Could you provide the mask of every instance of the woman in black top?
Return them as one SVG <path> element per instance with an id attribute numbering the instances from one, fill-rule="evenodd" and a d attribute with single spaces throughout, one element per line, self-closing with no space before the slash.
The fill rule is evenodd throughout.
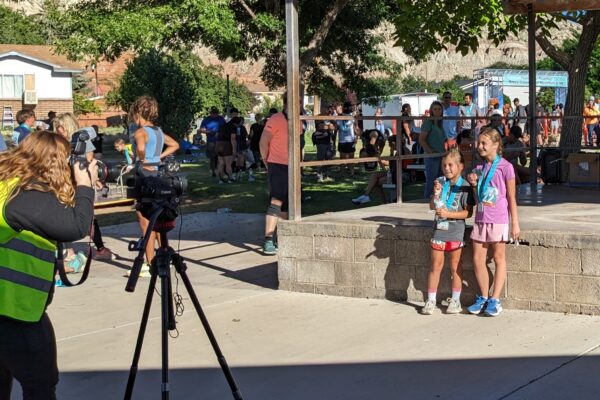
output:
<path id="1" fill-rule="evenodd" d="M 70 143 L 60 135 L 47 131 L 33 132 L 17 147 L 0 155 L 0 193 L 5 204 L 3 212 L 5 221 L 14 232 L 29 232 L 51 241 L 69 242 L 80 239 L 88 233 L 92 222 L 94 194 L 92 187 L 97 175 L 96 161 L 92 161 L 87 171 L 80 170 L 78 162 L 74 167 L 73 174 L 77 187 L 74 186 L 68 160 L 71 148 Z M 9 399 L 13 377 L 22 385 L 24 399 L 38 399 L 51 400 L 56 399 L 55 388 L 58 381 L 58 372 L 56 354 L 56 343 L 52 326 L 48 317 L 44 312 L 38 322 L 26 322 L 0 315 L 0 399 Z M 0 302 L 7 304 L 15 301 L 10 290 L 2 290 L 0 294 Z M 0 274 L 0 281 L 6 287 L 16 280 L 14 275 Z M 10 194 L 7 182 L 15 178 L 19 178 L 14 191 Z M 54 285 L 51 285 L 46 306 L 51 302 Z M 3 257 L 7 256 L 9 251 L 3 246 L 0 250 Z M 28 298 L 19 298 L 17 302 L 28 304 Z M 3 237 L 11 233 L 6 228 L 2 228 Z M 21 249 L 21 253 L 25 254 L 36 249 Z M 3 271 L 10 271 L 10 265 L 5 265 Z"/>

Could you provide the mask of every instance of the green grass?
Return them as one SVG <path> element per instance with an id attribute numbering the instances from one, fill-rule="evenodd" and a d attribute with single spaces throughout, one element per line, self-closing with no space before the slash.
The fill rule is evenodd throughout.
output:
<path id="1" fill-rule="evenodd" d="M 268 204 L 268 188 L 266 172 L 255 173 L 255 182 L 247 182 L 247 174 L 242 182 L 237 182 L 229 184 L 219 184 L 217 178 L 211 177 L 207 160 L 202 160 L 197 164 L 181 164 L 181 173 L 186 175 L 188 180 L 188 191 L 183 203 L 183 213 L 187 213 L 200 211 L 213 212 L 221 208 L 230 208 L 231 212 L 246 213 L 264 213 Z M 362 171 L 355 165 L 356 174 L 352 179 L 346 173 L 343 177 L 339 177 L 339 166 L 332 166 L 331 169 L 335 182 L 317 183 L 316 169 L 310 168 L 305 168 L 302 178 L 302 215 L 306 216 L 341 211 L 382 204 L 384 202 L 376 192 L 371 196 L 372 202 L 367 205 L 355 206 L 350 200 L 364 192 L 370 173 Z M 120 210 L 116 212 L 102 212 L 99 218 L 101 225 L 126 222 L 135 220 L 135 215 L 130 211 Z M 422 198 L 423 183 L 404 186 L 404 201 Z M 105 160 L 121 160 L 122 156 L 112 150 L 112 144 L 105 140 L 104 151 Z M 305 149 L 305 160 L 316 160 L 316 149 L 308 142 Z"/>

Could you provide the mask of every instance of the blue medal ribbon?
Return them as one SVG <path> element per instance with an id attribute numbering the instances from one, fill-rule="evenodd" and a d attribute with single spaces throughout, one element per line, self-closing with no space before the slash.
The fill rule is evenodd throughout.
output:
<path id="1" fill-rule="evenodd" d="M 485 174 L 482 174 L 482 178 L 478 180 L 477 185 L 477 192 L 480 201 L 482 199 L 494 175 L 498 165 L 501 159 L 500 155 L 497 155 L 486 175 L 485 172 L 485 165 L 483 166 L 482 171 Z"/>
<path id="2" fill-rule="evenodd" d="M 459 188 L 462 186 L 463 180 L 462 176 L 460 176 L 456 183 L 451 188 L 450 183 L 451 183 L 448 179 L 444 185 L 441 198 L 445 200 L 447 210 L 450 210 L 452 204 L 455 198 Z"/>

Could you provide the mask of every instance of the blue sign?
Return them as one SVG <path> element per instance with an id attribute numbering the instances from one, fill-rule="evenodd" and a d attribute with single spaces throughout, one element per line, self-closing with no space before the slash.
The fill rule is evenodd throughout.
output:
<path id="1" fill-rule="evenodd" d="M 568 76 L 567 72 L 555 72 L 549 73 L 542 71 L 538 71 L 536 75 L 536 87 L 562 87 L 566 88 L 568 85 Z M 529 76 L 525 73 L 517 73 L 510 71 L 508 71 L 503 73 L 503 80 L 502 82 L 503 86 L 512 86 L 527 87 L 529 84 Z"/>

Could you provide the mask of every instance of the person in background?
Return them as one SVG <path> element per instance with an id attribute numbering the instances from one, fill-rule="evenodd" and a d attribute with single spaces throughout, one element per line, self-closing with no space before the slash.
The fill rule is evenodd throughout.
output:
<path id="1" fill-rule="evenodd" d="M 514 111 L 513 115 L 514 117 L 513 122 L 513 126 L 518 125 L 523 133 L 525 132 L 525 128 L 527 121 L 528 114 L 525 106 L 521 105 L 519 98 L 514 98 L 513 101 L 514 107 Z"/>
<path id="2" fill-rule="evenodd" d="M 30 109 L 23 109 L 18 112 L 16 116 L 17 122 L 19 125 L 14 130 L 12 134 L 12 140 L 15 145 L 18 145 L 19 142 L 25 139 L 30 132 L 34 130 L 35 126 L 36 118 L 34 111 Z"/>
<path id="3" fill-rule="evenodd" d="M 338 150 L 340 153 L 340 159 L 350 159 L 354 158 L 356 147 L 356 143 L 360 134 L 354 120 L 343 120 L 337 121 L 339 132 L 338 141 Z M 342 109 L 342 116 L 352 116 L 352 104 L 349 102 L 345 102 Z M 349 164 L 348 166 L 351 176 L 354 176 L 354 164 Z M 342 173 L 347 166 L 341 164 L 340 168 Z"/>
<path id="4" fill-rule="evenodd" d="M 402 121 L 402 126 L 401 135 L 403 142 L 410 148 L 412 145 L 413 138 L 415 135 L 415 123 L 413 119 L 406 119 Z M 409 117 L 412 115 L 412 111 L 411 107 L 409 103 L 404 103 L 401 108 L 401 117 Z M 391 150 L 390 154 L 393 152 Z"/>
<path id="5" fill-rule="evenodd" d="M 278 251 L 278 247 L 275 239 L 275 233 L 279 219 L 287 219 L 288 215 L 288 140 L 289 132 L 287 114 L 284 112 L 274 114 L 268 119 L 264 128 L 259 145 L 262 159 L 264 160 L 268 175 L 269 191 L 269 204 L 265 218 L 265 238 L 262 250 L 265 255 L 276 255 Z M 285 111 L 287 104 L 287 95 L 283 96 Z"/>
<path id="6" fill-rule="evenodd" d="M 467 131 L 473 136 L 473 129 L 476 123 L 475 119 L 481 116 L 480 115 L 479 109 L 473 102 L 473 97 L 472 93 L 465 93 L 464 98 L 464 104 L 459 107 L 459 115 L 462 117 L 471 117 L 471 119 L 463 120 L 458 121 L 459 130 L 458 128 L 459 136 L 465 137 L 461 134 L 465 131 Z"/>
<path id="7" fill-rule="evenodd" d="M 57 114 L 55 111 L 49 111 L 47 115 L 48 117 L 47 119 L 43 121 L 45 124 L 47 128 L 46 129 L 51 131 L 53 128 L 53 121 Z"/>
<path id="8" fill-rule="evenodd" d="M 72 113 L 63 113 L 53 119 L 53 129 L 55 133 L 61 135 L 71 142 L 73 149 L 78 139 L 79 125 L 75 117 Z M 91 235 L 96 249 L 94 256 L 94 260 L 113 260 L 118 257 L 109 249 L 105 247 L 99 225 L 97 219 L 93 218 L 93 231 Z M 80 252 L 76 254 L 72 248 L 66 248 L 67 252 L 65 259 L 65 265 L 74 270 L 71 272 L 78 272 L 88 259 Z M 90 136 L 90 139 L 86 141 L 85 156 L 90 164 L 94 159 L 94 146 L 92 142 L 94 136 Z M 97 182 L 95 186 L 97 189 L 100 182 Z"/>
<path id="9" fill-rule="evenodd" d="M 235 168 L 233 176 L 233 181 L 242 181 L 243 173 L 248 169 L 248 182 L 253 182 L 254 180 L 252 169 L 246 167 L 246 152 L 248 148 L 248 134 L 241 117 L 236 117 L 231 120 L 235 128 L 234 135 L 232 135 L 232 146 L 235 151 Z"/>
<path id="10" fill-rule="evenodd" d="M 446 137 L 444 131 L 442 120 L 437 118 L 443 117 L 443 105 L 438 101 L 434 101 L 431 105 L 429 111 L 431 117 L 427 119 L 423 123 L 419 137 L 419 142 L 425 153 L 426 154 L 445 153 L 445 148 L 444 146 Z M 435 157 L 424 158 L 426 183 L 424 190 L 424 198 L 429 199 L 433 192 L 434 180 L 440 175 L 441 167 L 441 156 Z M 430 118 L 437 117 L 436 119 Z"/>
<path id="11" fill-rule="evenodd" d="M 255 116 L 255 122 L 250 127 L 249 137 L 250 141 L 250 149 L 252 152 L 254 159 L 254 163 L 251 168 L 257 169 L 259 172 L 264 165 L 260 155 L 260 148 L 259 144 L 265 124 L 265 120 L 262 114 L 258 113 Z"/>
<path id="12" fill-rule="evenodd" d="M 460 120 L 444 120 L 443 123 L 444 132 L 446 137 L 446 147 L 449 148 L 455 146 L 456 144 L 458 133 Z M 447 91 L 443 93 L 443 117 L 459 117 L 459 107 L 452 105 L 452 94 Z"/>
<path id="13" fill-rule="evenodd" d="M 123 154 L 126 160 L 127 165 L 133 165 L 135 161 L 135 156 L 132 144 L 126 143 L 124 139 L 120 138 L 117 138 L 114 143 L 115 150 Z"/>
<path id="14" fill-rule="evenodd" d="M 594 131 L 599 122 L 599 118 L 600 112 L 596 110 L 594 101 L 594 97 L 591 97 L 583 111 L 584 120 L 587 130 L 587 145 L 593 148 Z M 597 137 L 597 146 L 600 146 L 600 142 Z"/>
<path id="15" fill-rule="evenodd" d="M 96 137 L 92 140 L 92 144 L 94 145 L 94 158 L 101 160 L 103 156 L 103 139 L 104 135 L 100 133 L 98 125 L 92 125 L 92 127 L 96 133 Z"/>
<path id="16" fill-rule="evenodd" d="M 21 384 L 23 399 L 40 400 L 55 400 L 59 377 L 56 340 L 51 321 L 46 312 L 53 299 L 57 242 L 67 242 L 82 239 L 89 230 L 93 215 L 94 192 L 92 188 L 97 176 L 96 160 L 82 171 L 76 163 L 72 173 L 68 160 L 71 150 L 70 142 L 61 136 L 49 131 L 36 131 L 27 136 L 18 146 L 0 155 L 0 206 L 3 216 L 0 222 L 0 233 L 3 239 L 0 245 L 0 257 L 3 261 L 3 269 L 10 272 L 1 274 L 0 308 L 0 399 L 9 400 L 14 378 Z"/>
<path id="17" fill-rule="evenodd" d="M 213 105 L 210 110 L 210 114 L 202 120 L 200 127 L 198 131 L 206 135 L 206 155 L 209 161 L 209 166 L 212 177 L 216 177 L 218 156 L 215 147 L 216 149 L 217 136 L 221 129 L 226 123 L 224 118 L 219 113 L 219 109 Z"/>
<path id="18" fill-rule="evenodd" d="M 320 161 L 333 159 L 331 151 L 332 147 L 333 131 L 329 127 L 329 123 L 326 124 L 326 121 L 316 121 L 316 129 L 312 136 L 312 140 L 317 150 L 317 160 Z M 319 166 L 317 169 L 317 181 L 322 182 L 329 177 L 329 166 Z"/>

